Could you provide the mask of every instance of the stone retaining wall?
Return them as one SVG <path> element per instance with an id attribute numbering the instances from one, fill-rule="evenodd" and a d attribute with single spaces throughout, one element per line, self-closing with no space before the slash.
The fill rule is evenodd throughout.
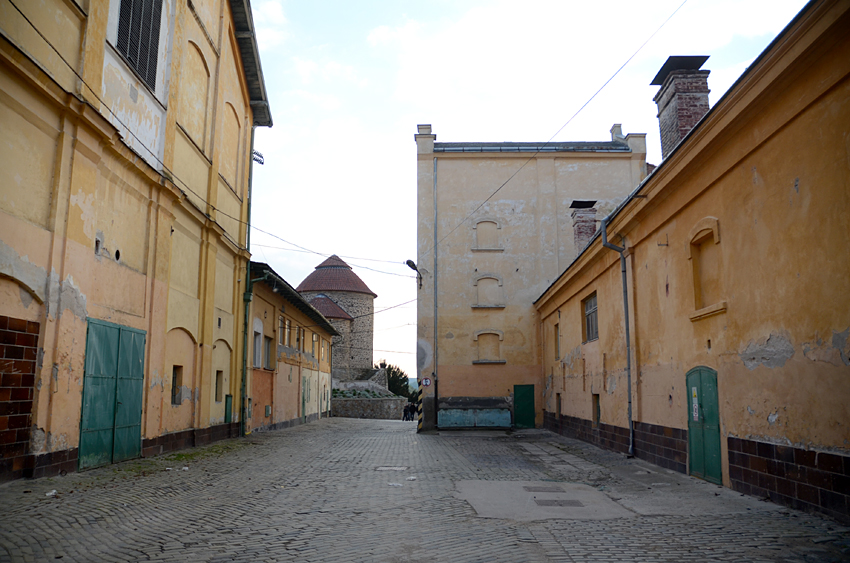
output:
<path id="1" fill-rule="evenodd" d="M 332 416 L 339 417 L 375 419 L 382 419 L 401 420 L 403 415 L 403 410 L 408 401 L 404 397 L 393 398 L 370 399 L 364 398 L 333 398 L 331 404 Z"/>

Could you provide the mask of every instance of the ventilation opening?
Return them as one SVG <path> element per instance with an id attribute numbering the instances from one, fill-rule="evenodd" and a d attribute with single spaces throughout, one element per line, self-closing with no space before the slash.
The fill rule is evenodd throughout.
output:
<path id="1" fill-rule="evenodd" d="M 98 255 L 100 254 L 101 250 L 101 241 L 98 239 L 96 239 L 95 242 L 95 254 Z"/>
<path id="2" fill-rule="evenodd" d="M 183 384 L 183 366 L 175 365 L 174 364 L 172 374 L 171 405 L 180 405 L 182 401 L 181 392 L 181 388 Z"/>
<path id="3" fill-rule="evenodd" d="M 119 261 L 120 259 L 120 254 L 121 256 L 120 250 L 116 250 L 115 253 L 115 257 L 116 261 Z"/>

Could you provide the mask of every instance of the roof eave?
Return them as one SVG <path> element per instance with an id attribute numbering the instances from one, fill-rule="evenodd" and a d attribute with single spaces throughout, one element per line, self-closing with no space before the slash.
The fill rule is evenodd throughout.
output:
<path id="1" fill-rule="evenodd" d="M 325 330 L 332 336 L 341 336 L 329 321 L 284 279 L 275 272 L 271 267 L 266 264 L 251 261 L 251 270 L 265 274 L 267 276 L 263 281 L 265 284 L 273 289 L 277 287 L 280 291 L 281 296 L 287 299 L 298 309 Z M 268 280 L 269 277 L 273 278 L 273 281 Z"/>
<path id="2" fill-rule="evenodd" d="M 242 60 L 244 73 L 249 93 L 252 112 L 255 126 L 271 127 L 273 123 L 261 65 L 255 29 L 249 0 L 230 0 L 231 11 L 233 16 L 235 36 Z"/>

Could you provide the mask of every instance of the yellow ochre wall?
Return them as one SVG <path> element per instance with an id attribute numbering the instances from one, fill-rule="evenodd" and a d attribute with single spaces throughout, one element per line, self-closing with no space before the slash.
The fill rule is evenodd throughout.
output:
<path id="1" fill-rule="evenodd" d="M 234 422 L 238 420 L 239 376 L 241 368 L 241 308 L 248 254 L 245 249 L 250 136 L 253 119 L 228 2 L 222 0 L 164 1 L 156 89 L 146 86 L 113 47 L 119 0 L 46 0 L 38 3 L 14 2 L 73 67 L 71 71 L 7 0 L 0 1 L 0 93 L 0 314 L 41 322 L 38 346 L 45 352 L 36 377 L 31 453 L 40 454 L 76 448 L 79 442 L 87 318 L 100 319 L 146 331 L 143 439 L 223 423 L 224 410 L 212 398 L 215 370 L 224 370 L 234 402 Z M 174 364 L 184 366 L 182 403 L 171 405 L 171 375 Z M 73 75 L 80 72 L 85 85 Z"/>
<path id="2" fill-rule="evenodd" d="M 574 199 L 596 200 L 600 216 L 612 210 L 646 175 L 644 134 L 621 135 L 619 124 L 612 127 L 612 141 L 624 143 L 626 151 L 555 149 L 542 152 L 434 152 L 435 136 L 427 124 L 416 134 L 418 182 L 418 268 L 423 280 L 418 295 L 417 378 L 436 378 L 439 398 L 500 398 L 511 401 L 515 385 L 535 385 L 536 425 L 542 424 L 544 387 L 537 313 L 532 303 L 577 254 L 570 205 Z M 436 347 L 434 340 L 434 307 L 436 282 L 438 328 Z M 435 281 L 435 201 L 437 209 L 437 277 Z M 516 172 L 514 176 L 492 199 L 476 208 Z M 426 400 L 434 397 L 435 385 L 423 389 Z M 483 354 L 495 355 L 497 346 L 499 358 L 481 358 Z M 503 362 L 475 363 L 483 359 Z"/>
<path id="3" fill-rule="evenodd" d="M 330 353 L 326 353 L 325 358 L 321 358 L 321 344 L 325 342 L 326 350 L 330 350 L 331 335 L 280 293 L 275 293 L 267 283 L 257 281 L 253 287 L 254 296 L 251 305 L 251 319 L 262 324 L 264 337 L 271 337 L 277 358 L 271 370 L 253 367 L 253 330 L 249 335 L 249 377 L 248 396 L 252 398 L 252 416 L 248 426 L 253 429 L 268 429 L 329 416 L 329 395 L 331 387 L 330 367 Z M 280 317 L 291 322 L 291 346 L 280 338 Z M 296 331 L 301 328 L 306 339 L 302 351 L 296 347 Z M 315 357 L 310 351 L 313 333 L 319 336 Z M 271 406 L 271 416 L 265 416 L 266 405 Z"/>
<path id="4" fill-rule="evenodd" d="M 723 481 L 729 486 L 728 436 L 823 451 L 847 452 L 850 446 L 850 262 L 844 247 L 850 233 L 850 51 L 848 2 L 825 2 L 816 7 L 763 56 L 644 185 L 641 192 L 648 197 L 631 202 L 608 225 L 609 240 L 628 249 L 627 274 L 630 305 L 634 421 L 687 430 L 688 400 L 684 374 L 696 366 L 707 366 L 717 371 Z M 555 394 L 560 394 L 562 415 L 590 420 L 592 393 L 600 393 L 601 422 L 627 428 L 623 303 L 619 256 L 596 241 L 536 303 L 542 320 L 544 372 L 553 376 L 545 410 L 556 413 Z M 582 300 L 595 290 L 598 296 L 599 341 L 582 344 Z M 562 358 L 555 358 L 554 323 L 560 322 Z M 702 240 L 702 259 L 690 242 Z M 703 266 L 702 276 L 693 272 L 695 259 Z M 707 300 L 698 302 L 696 280 Z"/>

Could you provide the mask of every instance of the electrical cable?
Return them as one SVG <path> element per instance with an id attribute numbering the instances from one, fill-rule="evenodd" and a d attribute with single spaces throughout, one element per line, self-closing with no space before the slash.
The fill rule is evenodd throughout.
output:
<path id="1" fill-rule="evenodd" d="M 439 245 L 469 219 L 500 191 L 541 152 L 542 148 L 550 144 L 555 137 L 575 119 L 579 114 L 622 70 L 676 14 L 689 0 L 684 0 L 667 18 L 638 48 L 590 98 L 541 146 L 506 180 L 471 212 L 453 228 L 426 251 L 422 254 L 428 254 Z"/>
<path id="2" fill-rule="evenodd" d="M 213 205 L 203 197 L 192 189 L 189 185 L 170 169 L 164 163 L 151 148 L 146 145 L 130 128 L 127 124 L 123 122 L 111 108 L 96 92 L 35 25 L 20 9 L 13 0 L 7 0 L 21 16 L 53 51 L 68 68 L 88 89 L 93 96 L 136 141 L 139 145 L 149 152 L 151 156 L 171 178 L 184 187 L 199 200 L 216 212 L 240 224 L 246 225 L 262 233 L 310 253 L 316 254 L 325 257 L 329 257 L 329 255 L 314 251 L 286 240 L 274 234 L 261 229 L 227 213 Z M 385 274 L 411 278 L 416 277 L 379 270 L 360 265 L 358 267 Z M 224 233 L 239 250 L 248 250 L 236 241 L 223 229 Z M 400 262 L 385 261 L 385 262 L 398 263 Z"/>

